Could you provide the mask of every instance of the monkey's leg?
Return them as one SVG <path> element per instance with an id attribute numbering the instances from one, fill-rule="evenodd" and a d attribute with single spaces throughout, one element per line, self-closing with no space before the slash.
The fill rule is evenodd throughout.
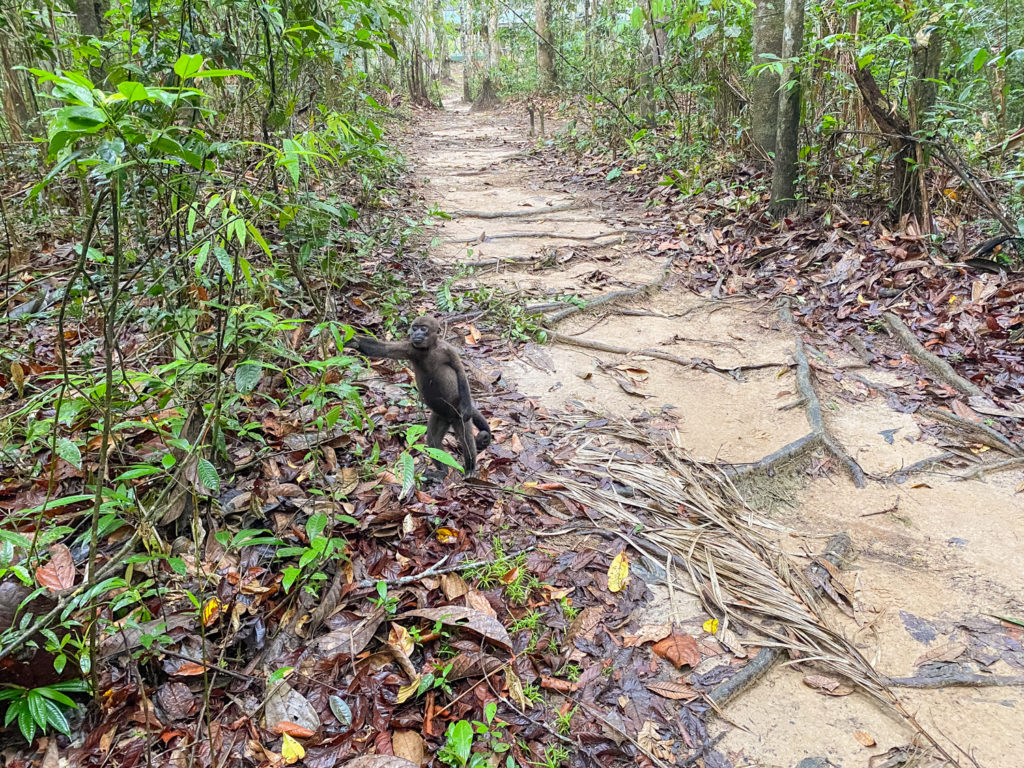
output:
<path id="1" fill-rule="evenodd" d="M 428 421 L 426 440 L 427 445 L 432 448 L 441 449 L 443 439 L 448 430 L 450 425 L 448 421 L 436 413 L 432 411 Z M 445 465 L 436 459 L 432 459 L 437 470 L 434 475 L 439 473 L 442 475 L 447 471 Z"/>
<path id="2" fill-rule="evenodd" d="M 460 444 L 464 459 L 464 470 L 467 477 L 472 476 L 475 472 L 477 450 L 468 419 L 467 421 L 458 421 L 452 425 Z"/>
<path id="3" fill-rule="evenodd" d="M 476 426 L 479 431 L 475 439 L 476 448 L 478 452 L 486 448 L 492 441 L 492 436 L 489 425 L 486 420 L 478 410 L 474 408 L 472 416 L 470 418 L 471 422 Z"/>

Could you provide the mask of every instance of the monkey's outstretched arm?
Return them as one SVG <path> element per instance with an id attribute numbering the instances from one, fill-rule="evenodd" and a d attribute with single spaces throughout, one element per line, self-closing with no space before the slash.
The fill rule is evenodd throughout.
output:
<path id="1" fill-rule="evenodd" d="M 371 357 L 398 359 L 408 359 L 413 356 L 413 348 L 411 342 L 407 341 L 384 342 L 365 336 L 356 336 L 347 343 L 345 347 L 352 347 L 364 354 Z"/>

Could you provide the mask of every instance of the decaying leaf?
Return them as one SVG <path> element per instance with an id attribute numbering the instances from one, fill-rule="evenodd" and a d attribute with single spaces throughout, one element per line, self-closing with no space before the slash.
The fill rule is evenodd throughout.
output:
<path id="1" fill-rule="evenodd" d="M 914 662 L 914 666 L 917 667 L 929 662 L 939 661 L 944 662 L 952 662 L 961 656 L 967 649 L 966 643 L 953 641 L 941 646 L 931 649 L 922 655 Z"/>
<path id="2" fill-rule="evenodd" d="M 655 644 L 652 649 L 657 655 L 668 660 L 678 668 L 685 666 L 697 666 L 701 660 L 701 655 L 698 649 L 696 641 L 692 636 L 680 633 L 675 633 Z"/>
<path id="3" fill-rule="evenodd" d="M 623 647 L 636 647 L 650 642 L 652 643 L 657 642 L 667 637 L 672 632 L 672 625 L 668 623 L 662 624 L 651 624 L 641 626 L 636 635 L 628 635 L 623 637 Z"/>
<path id="4" fill-rule="evenodd" d="M 684 700 L 688 701 L 698 698 L 699 694 L 688 683 L 671 681 L 664 681 L 647 684 L 647 688 L 654 693 L 666 698 L 674 700 Z"/>
<path id="5" fill-rule="evenodd" d="M 505 669 L 506 682 L 508 689 L 510 698 L 523 710 L 528 710 L 533 707 L 533 703 L 524 693 L 521 682 L 518 676 L 510 666 Z"/>
<path id="6" fill-rule="evenodd" d="M 424 764 L 427 751 L 426 745 L 420 734 L 413 730 L 399 729 L 392 734 L 392 745 L 396 757 L 402 758 L 418 766 Z"/>
<path id="7" fill-rule="evenodd" d="M 38 582 L 52 592 L 58 592 L 68 589 L 74 585 L 76 569 L 69 548 L 63 544 L 55 544 L 49 548 L 50 559 L 46 564 L 36 569 L 36 577 Z"/>
<path id="8" fill-rule="evenodd" d="M 439 621 L 446 626 L 466 629 L 470 629 L 490 641 L 511 650 L 511 641 L 505 628 L 498 620 L 479 611 L 458 606 L 446 606 L 444 607 L 413 610 L 396 617 L 398 619 L 413 617 L 423 618 L 433 622 Z"/>
<path id="9" fill-rule="evenodd" d="M 613 558 L 608 570 L 608 589 L 612 592 L 618 592 L 622 590 L 628 581 L 629 577 L 629 562 L 625 552 L 621 552 Z"/>
<path id="10" fill-rule="evenodd" d="M 867 732 L 858 730 L 854 732 L 854 736 L 864 747 L 872 747 L 876 745 L 875 739 L 869 734 Z"/>
<path id="11" fill-rule="evenodd" d="M 826 695 L 837 696 L 845 696 L 852 693 L 853 689 L 841 683 L 836 679 L 822 675 L 808 675 L 803 678 L 804 684 L 813 689 Z"/>

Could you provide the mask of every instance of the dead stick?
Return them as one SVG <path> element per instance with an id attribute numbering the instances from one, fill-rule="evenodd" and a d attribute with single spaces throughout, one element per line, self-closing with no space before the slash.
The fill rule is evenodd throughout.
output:
<path id="1" fill-rule="evenodd" d="M 886 324 L 890 331 L 898 340 L 903 348 L 937 379 L 957 390 L 969 396 L 984 397 L 983 391 L 972 382 L 957 374 L 947 362 L 926 349 L 899 317 L 892 313 L 886 313 L 883 317 Z"/>

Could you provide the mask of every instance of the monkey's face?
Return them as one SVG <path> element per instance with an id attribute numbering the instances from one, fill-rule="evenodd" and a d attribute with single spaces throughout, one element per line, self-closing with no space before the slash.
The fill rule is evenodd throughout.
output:
<path id="1" fill-rule="evenodd" d="M 432 318 L 428 317 L 421 317 L 414 321 L 410 330 L 410 336 L 413 347 L 420 349 L 427 349 L 435 345 L 438 328 L 436 321 Z"/>

